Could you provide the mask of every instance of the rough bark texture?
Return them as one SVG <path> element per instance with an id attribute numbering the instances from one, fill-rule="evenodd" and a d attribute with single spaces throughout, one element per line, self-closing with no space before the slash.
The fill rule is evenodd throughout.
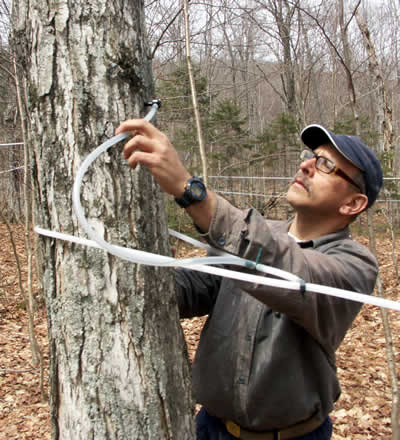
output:
<path id="1" fill-rule="evenodd" d="M 190 391 L 190 372 L 175 302 L 172 275 L 170 271 L 126 263 L 99 250 L 43 238 L 43 279 L 48 313 L 51 357 L 51 398 L 53 439 L 184 439 L 193 437 L 193 408 Z M 83 159 L 98 145 L 113 135 L 118 122 L 143 113 L 143 101 L 152 98 L 151 68 L 144 36 L 143 5 L 141 0 L 117 0 L 75 1 L 14 0 L 14 44 L 19 62 L 28 75 L 29 110 L 32 127 L 32 167 L 37 210 L 36 219 L 41 227 L 83 236 L 72 209 L 71 192 L 75 175 Z M 160 193 L 146 170 L 131 171 L 122 159 L 121 147 L 116 146 L 96 161 L 87 174 L 82 191 L 82 202 L 92 225 L 109 242 L 162 254 L 169 253 L 167 226 Z"/>
<path id="2" fill-rule="evenodd" d="M 353 63 L 353 54 L 349 43 L 348 32 L 349 32 L 348 23 L 345 23 L 344 0 L 339 0 L 338 5 L 339 17 L 340 37 L 343 48 L 343 53 L 342 64 L 346 74 L 347 82 L 347 86 L 350 98 L 350 106 L 353 117 L 353 125 L 355 130 L 355 134 L 360 135 L 361 128 L 360 123 L 357 96 L 355 88 L 353 71 L 352 67 Z"/>
<path id="3" fill-rule="evenodd" d="M 282 46 L 283 56 L 283 62 L 284 70 L 281 74 L 281 80 L 285 98 L 286 110 L 296 121 L 298 116 L 297 111 L 296 83 L 295 78 L 294 63 L 292 57 L 292 47 L 293 43 L 291 34 L 293 25 L 292 21 L 296 8 L 287 1 L 278 1 L 274 0 L 268 2 L 270 10 L 274 17 L 278 30 L 280 42 Z"/>
<path id="4" fill-rule="evenodd" d="M 393 169 L 394 152 L 393 145 L 393 135 L 392 110 L 388 98 L 382 70 L 377 57 L 375 47 L 372 40 L 368 26 L 362 15 L 357 12 L 356 17 L 359 28 L 364 40 L 365 48 L 368 54 L 368 66 L 372 84 L 371 89 L 375 92 L 374 97 L 376 113 L 376 127 L 379 134 L 378 145 L 378 149 L 379 153 L 385 153 L 388 155 L 384 158 L 384 163 L 388 169 Z"/>

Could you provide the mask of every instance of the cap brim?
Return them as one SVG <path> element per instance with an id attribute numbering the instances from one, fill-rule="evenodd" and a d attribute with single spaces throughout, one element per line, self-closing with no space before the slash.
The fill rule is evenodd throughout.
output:
<path id="1" fill-rule="evenodd" d="M 358 168 L 361 169 L 359 165 L 354 162 L 339 146 L 335 139 L 336 136 L 331 132 L 320 125 L 316 124 L 313 124 L 308 126 L 303 129 L 300 136 L 304 144 L 313 150 L 326 143 L 331 143 L 343 157 L 344 157 L 351 163 Z"/>

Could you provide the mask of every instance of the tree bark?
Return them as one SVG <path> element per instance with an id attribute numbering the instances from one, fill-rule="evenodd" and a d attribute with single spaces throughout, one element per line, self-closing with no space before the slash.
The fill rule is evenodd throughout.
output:
<path id="1" fill-rule="evenodd" d="M 52 438 L 57 439 L 181 439 L 193 437 L 193 408 L 190 387 L 190 371 L 176 305 L 173 275 L 166 270 L 127 263 L 98 250 L 49 239 L 42 239 L 43 277 L 49 326 Z M 121 120 L 143 113 L 143 101 L 153 98 L 150 60 L 144 34 L 143 5 L 141 0 L 127 2 L 74 0 L 73 6 L 68 1 L 14 0 L 14 49 L 28 76 L 29 111 L 32 127 L 33 177 L 37 211 L 36 218 L 41 227 L 75 235 L 83 235 L 72 209 L 71 192 L 75 175 L 83 159 L 98 145 L 110 137 Z M 156 253 L 169 254 L 167 224 L 159 189 L 145 170 L 131 171 L 122 159 L 121 147 L 115 147 L 96 161 L 84 180 L 82 203 L 91 224 L 107 241 Z"/>
<path id="2" fill-rule="evenodd" d="M 356 134 L 359 136 L 361 131 L 358 108 L 357 99 L 355 88 L 354 79 L 352 71 L 353 57 L 352 51 L 348 39 L 348 24 L 350 23 L 345 23 L 344 12 L 344 0 L 339 0 L 338 4 L 339 18 L 340 35 L 341 41 L 343 48 L 343 56 L 345 71 L 347 79 L 347 87 L 351 98 L 350 103 L 350 107 L 352 112 L 353 118 L 353 123 Z"/>
<path id="3" fill-rule="evenodd" d="M 293 23 L 292 22 L 294 14 L 296 10 L 296 1 L 293 5 L 287 1 L 281 1 L 271 0 L 268 3 L 277 26 L 279 37 L 279 41 L 282 47 L 283 55 L 283 66 L 284 70 L 281 75 L 282 86 L 286 100 L 286 109 L 296 122 L 298 117 L 297 110 L 296 86 L 294 66 L 292 52 L 292 46 L 293 42 L 291 36 Z"/>
<path id="4" fill-rule="evenodd" d="M 369 72 L 372 80 L 371 89 L 375 91 L 376 122 L 377 130 L 379 134 L 378 151 L 387 155 L 384 159 L 384 163 L 389 170 L 393 170 L 394 151 L 393 146 L 393 135 L 392 110 L 388 100 L 386 88 L 382 72 L 370 34 L 368 26 L 361 14 L 357 11 L 356 16 L 358 26 L 362 35 L 366 50 L 368 54 L 368 62 Z"/>

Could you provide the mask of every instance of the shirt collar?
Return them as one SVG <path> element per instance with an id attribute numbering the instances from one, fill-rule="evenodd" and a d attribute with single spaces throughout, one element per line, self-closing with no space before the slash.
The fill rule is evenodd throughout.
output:
<path id="1" fill-rule="evenodd" d="M 312 247 L 316 248 L 327 243 L 338 240 L 343 240 L 351 238 L 350 231 L 349 227 L 347 225 L 345 228 L 339 231 L 320 237 L 314 239 L 309 241 L 305 241 L 306 245 L 303 244 L 301 247 L 308 247 L 312 246 Z M 281 222 L 277 221 L 274 222 L 273 230 L 277 232 L 284 232 L 288 233 L 291 224 L 293 219 Z"/>
<path id="2" fill-rule="evenodd" d="M 313 244 L 313 240 L 301 240 L 299 239 L 295 236 L 292 233 L 288 232 L 288 235 L 296 241 L 301 248 L 304 248 L 313 247 L 314 243 Z"/>

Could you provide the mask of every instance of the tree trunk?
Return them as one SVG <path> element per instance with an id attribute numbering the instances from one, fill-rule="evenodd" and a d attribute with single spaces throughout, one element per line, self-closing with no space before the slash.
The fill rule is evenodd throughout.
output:
<path id="1" fill-rule="evenodd" d="M 344 63 L 342 63 L 345 70 L 347 81 L 347 87 L 349 92 L 350 98 L 350 107 L 352 112 L 353 118 L 353 123 L 355 132 L 359 137 L 361 131 L 358 107 L 353 74 L 352 73 L 353 56 L 351 48 L 348 39 L 348 23 L 345 23 L 344 12 L 344 0 L 339 0 L 338 4 L 339 20 L 341 42 L 343 47 L 343 59 Z"/>
<path id="2" fill-rule="evenodd" d="M 358 26 L 362 35 L 366 50 L 368 54 L 368 65 L 371 78 L 371 88 L 374 92 L 375 98 L 376 120 L 377 130 L 379 134 L 378 153 L 386 153 L 386 157 L 384 157 L 384 164 L 389 170 L 393 170 L 394 151 L 393 146 L 393 135 L 392 112 L 388 99 L 382 71 L 376 54 L 375 47 L 371 39 L 370 32 L 367 24 L 361 14 L 357 12 L 356 17 Z"/>
<path id="3" fill-rule="evenodd" d="M 274 0 L 269 2 L 272 14 L 277 25 L 279 36 L 279 41 L 282 47 L 283 53 L 283 68 L 284 70 L 281 75 L 282 86 L 286 100 L 286 111 L 297 121 L 298 116 L 297 109 L 296 84 L 295 77 L 294 65 L 292 57 L 292 46 L 293 42 L 291 37 L 293 16 L 295 11 L 295 6 L 291 5 L 289 1 L 278 1 Z"/>
<path id="4" fill-rule="evenodd" d="M 190 390 L 190 372 L 176 306 L 173 276 L 166 270 L 131 264 L 106 254 L 100 250 L 43 238 L 42 244 L 44 284 L 49 327 L 52 436 L 56 439 L 184 439 L 193 437 L 193 408 Z M 82 234 L 71 206 L 71 191 L 77 169 L 89 152 L 112 135 L 119 121 L 139 115 L 143 110 L 143 101 L 152 98 L 151 68 L 144 36 L 143 3 L 139 0 L 127 2 L 74 0 L 73 7 L 68 1 L 14 0 L 14 46 L 19 60 L 28 76 L 29 112 L 32 124 L 33 176 L 37 210 L 36 218 L 41 227 L 76 235 Z M 169 253 L 167 225 L 160 193 L 147 171 L 132 172 L 122 159 L 121 148 L 117 146 L 96 161 L 84 180 L 82 202 L 91 224 L 107 241 L 156 253 Z"/>

